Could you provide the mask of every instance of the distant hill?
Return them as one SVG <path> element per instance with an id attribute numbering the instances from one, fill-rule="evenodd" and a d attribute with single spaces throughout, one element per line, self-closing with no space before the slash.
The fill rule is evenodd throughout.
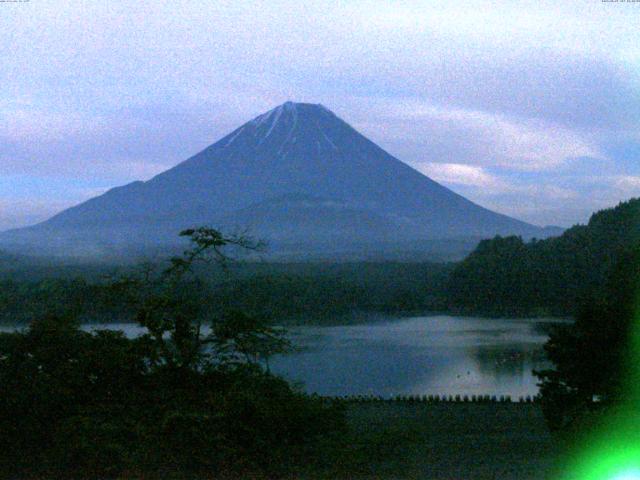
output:
<path id="1" fill-rule="evenodd" d="M 640 243 L 640 199 L 632 199 L 613 208 L 600 211 L 592 215 L 587 225 L 577 225 L 567 230 L 559 237 L 527 242 L 518 237 L 498 237 L 480 242 L 475 251 L 455 267 L 448 280 L 447 295 L 454 310 L 477 314 L 502 315 L 572 315 L 585 297 L 598 297 L 610 269 L 621 255 Z"/>
<path id="2" fill-rule="evenodd" d="M 526 237 L 545 237 L 558 233 L 558 229 L 543 229 L 485 209 L 437 183 L 390 155 L 321 105 L 287 102 L 243 125 L 193 157 L 145 182 L 138 181 L 118 188 L 64 211 L 37 225 L 0 234 L 0 246 L 5 249 L 74 256 L 100 256 L 129 251 L 146 251 L 173 243 L 180 229 L 205 224 L 229 230 L 245 230 L 272 243 L 272 253 L 316 251 L 370 251 L 372 255 L 383 255 L 387 251 L 406 250 L 420 242 L 424 251 L 432 241 L 475 239 L 496 235 L 516 234 Z"/>

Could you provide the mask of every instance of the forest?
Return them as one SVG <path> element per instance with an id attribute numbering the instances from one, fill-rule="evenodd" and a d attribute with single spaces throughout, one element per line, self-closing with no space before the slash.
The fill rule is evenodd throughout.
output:
<path id="1" fill-rule="evenodd" d="M 200 299 L 208 303 L 209 307 L 221 311 L 230 308 L 240 309 L 277 323 L 331 323 L 353 321 L 357 314 L 378 312 L 400 314 L 420 313 L 443 310 L 444 304 L 441 294 L 450 268 L 450 264 L 388 262 L 384 263 L 307 264 L 303 263 L 230 263 L 225 270 L 201 271 Z M 70 307 L 84 323 L 97 323 L 133 321 L 134 312 L 110 290 L 109 285 L 119 275 L 132 275 L 144 267 L 70 266 L 50 275 L 46 268 L 4 263 L 4 274 L 0 274 L 0 324 L 12 325 L 25 324 L 45 312 L 65 313 Z"/>
<path id="2" fill-rule="evenodd" d="M 612 208 L 594 213 L 586 225 L 577 225 L 565 231 L 561 236 L 542 240 L 523 241 L 520 237 L 499 237 L 482 241 L 470 255 L 451 270 L 447 280 L 444 295 L 450 309 L 458 313 L 493 316 L 573 316 L 578 313 L 579 306 L 590 299 L 604 295 L 603 288 L 606 279 L 617 260 L 640 241 L 640 199 L 633 199 Z"/>

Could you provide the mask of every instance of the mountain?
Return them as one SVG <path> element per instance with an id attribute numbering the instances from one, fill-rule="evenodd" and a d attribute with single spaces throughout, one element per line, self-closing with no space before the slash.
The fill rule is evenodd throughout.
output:
<path id="1" fill-rule="evenodd" d="M 287 102 L 241 126 L 220 140 L 189 159 L 145 182 L 140 181 L 112 189 L 100 196 L 68 209 L 37 225 L 4 233 L 0 237 L 3 248 L 51 251 L 58 254 L 87 255 L 154 248 L 173 242 L 177 232 L 183 228 L 205 224 L 225 229 L 247 229 L 254 235 L 265 239 L 284 252 L 290 247 L 328 251 L 334 249 L 402 249 L 405 244 L 455 238 L 477 239 L 498 234 L 516 234 L 528 237 L 544 237 L 557 232 L 543 229 L 485 209 L 428 178 L 392 156 L 321 105 Z"/>

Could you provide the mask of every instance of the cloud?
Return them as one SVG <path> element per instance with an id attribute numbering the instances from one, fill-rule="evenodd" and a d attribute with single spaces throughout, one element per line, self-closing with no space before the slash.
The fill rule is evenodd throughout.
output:
<path id="1" fill-rule="evenodd" d="M 480 167 L 462 164 L 446 163 L 425 163 L 415 166 L 420 172 L 439 182 L 457 185 L 473 186 L 476 187 L 489 188 L 493 191 L 500 190 L 506 188 L 506 184 L 496 177 L 487 173 Z"/>
<path id="2" fill-rule="evenodd" d="M 557 125 L 537 120 L 527 120 L 479 111 L 431 105 L 418 102 L 401 101 L 393 104 L 385 103 L 379 106 L 375 124 L 367 124 L 367 129 L 382 131 L 381 142 L 388 142 L 399 152 L 399 156 L 416 164 L 423 162 L 463 163 L 475 165 L 507 167 L 516 170 L 531 171 L 553 169 L 572 159 L 583 157 L 605 158 L 605 154 L 600 150 L 595 139 L 586 134 Z"/>
<path id="3" fill-rule="evenodd" d="M 0 175 L 31 174 L 59 176 L 66 175 L 77 178 L 116 182 L 146 179 L 172 166 L 210 144 L 211 140 L 236 123 L 230 122 L 217 122 L 201 111 L 186 110 L 153 105 L 140 106 L 125 106 L 116 112 L 103 112 L 99 115 L 88 112 L 70 112 L 66 115 L 43 112 L 36 108 L 23 107 L 18 111 L 0 111 L 0 144 L 4 145 L 0 152 Z"/>
<path id="4" fill-rule="evenodd" d="M 619 202 L 634 197 L 640 197 L 640 175 L 622 175 L 607 173 L 597 176 L 581 173 L 582 166 L 578 164 L 569 169 L 558 172 L 534 173 L 523 175 L 516 172 L 482 170 L 480 176 L 474 172 L 466 179 L 464 173 L 460 174 L 460 169 L 452 169 L 449 178 L 442 176 L 441 181 L 455 191 L 484 206 L 538 225 L 552 224 L 567 227 L 577 223 L 585 223 L 595 211 L 613 206 Z"/>
<path id="5" fill-rule="evenodd" d="M 618 188 L 630 194 L 640 195 L 640 175 L 635 176 L 629 175 L 620 175 L 612 177 L 612 182 L 616 188 Z"/>
<path id="6" fill-rule="evenodd" d="M 99 117 L 86 118 L 75 112 L 57 112 L 28 105 L 23 105 L 16 107 L 6 106 L 0 110 L 0 135 L 7 142 L 28 142 L 36 139 L 47 142 L 58 141 L 71 136 L 78 137 L 89 135 L 95 136 L 106 131 L 105 121 Z"/>

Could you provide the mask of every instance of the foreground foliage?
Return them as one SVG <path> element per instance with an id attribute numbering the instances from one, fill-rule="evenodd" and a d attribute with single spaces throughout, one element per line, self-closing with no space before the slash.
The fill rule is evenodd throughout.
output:
<path id="1" fill-rule="evenodd" d="M 245 476 L 275 478 L 306 469 L 325 456 L 321 452 L 338 441 L 345 429 L 341 410 L 293 390 L 287 383 L 264 370 L 268 356 L 288 349 L 283 332 L 241 312 L 228 312 L 225 316 L 209 318 L 209 325 L 202 324 L 207 312 L 200 312 L 201 305 L 180 297 L 186 285 L 196 289 L 199 281 L 192 274 L 192 266 L 213 251 L 213 261 L 225 261 L 220 249 L 228 244 L 246 245 L 208 229 L 183 232 L 193 240 L 193 248 L 172 260 L 168 268 L 157 274 L 147 271 L 138 276 L 124 278 L 112 285 L 114 294 L 127 299 L 147 333 L 131 339 L 116 331 L 82 331 L 74 315 L 44 315 L 23 331 L 0 335 L 0 467 L 2 478 L 217 478 Z"/>
<path id="2" fill-rule="evenodd" d="M 601 296 L 592 298 L 582 304 L 574 324 L 555 329 L 545 347 L 548 358 L 553 364 L 553 369 L 538 372 L 541 383 L 542 403 L 546 418 L 552 429 L 578 428 L 583 419 L 590 417 L 592 413 L 622 405 L 630 405 L 640 412 L 640 368 L 638 363 L 640 331 L 639 299 L 640 273 L 640 245 L 620 254 L 605 284 Z"/>

